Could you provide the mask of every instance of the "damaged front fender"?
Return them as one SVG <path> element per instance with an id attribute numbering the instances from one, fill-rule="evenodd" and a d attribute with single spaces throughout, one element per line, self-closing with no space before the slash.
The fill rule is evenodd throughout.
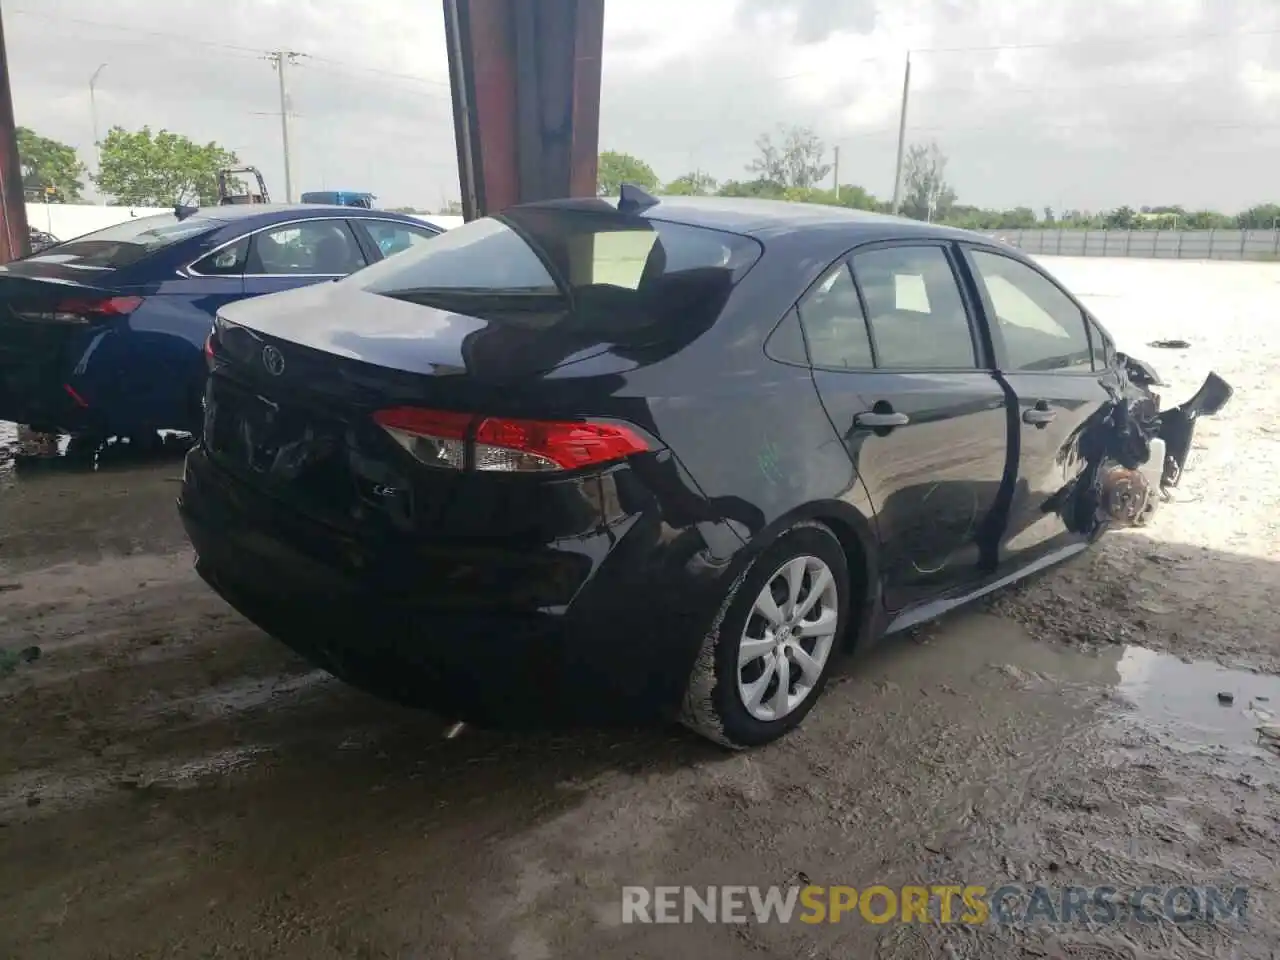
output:
<path id="1" fill-rule="evenodd" d="M 1159 396 L 1150 388 L 1164 385 L 1152 367 L 1142 361 L 1121 356 L 1120 382 L 1114 385 L 1113 402 L 1096 426 L 1091 447 L 1092 479 L 1078 513 L 1091 535 L 1107 525 L 1131 526 L 1145 524 L 1154 513 L 1160 498 L 1179 483 L 1190 451 L 1198 418 L 1217 414 L 1231 398 L 1233 390 L 1219 375 L 1211 372 L 1192 399 L 1167 411 L 1159 411 Z"/>
<path id="2" fill-rule="evenodd" d="M 1177 407 L 1161 413 L 1158 437 L 1164 441 L 1165 457 L 1161 478 L 1161 488 L 1176 487 L 1180 480 L 1191 446 L 1198 418 L 1202 416 L 1213 416 L 1222 410 L 1233 395 L 1233 389 L 1223 378 L 1211 372 L 1199 390 L 1191 399 Z"/>

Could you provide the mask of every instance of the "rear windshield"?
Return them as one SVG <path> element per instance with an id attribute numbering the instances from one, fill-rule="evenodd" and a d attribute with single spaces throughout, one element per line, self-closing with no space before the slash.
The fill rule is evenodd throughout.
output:
<path id="1" fill-rule="evenodd" d="M 106 270 L 126 267 L 149 255 L 187 238 L 210 230 L 218 226 L 218 221 L 192 216 L 180 221 L 175 214 L 161 214 L 132 219 L 45 249 L 27 258 L 24 262 L 35 265 L 61 266 L 91 270 Z"/>
<path id="2" fill-rule="evenodd" d="M 753 238 L 725 232 L 622 215 L 602 203 L 602 211 L 528 207 L 481 219 L 445 232 L 427 243 L 356 273 L 346 281 L 377 294 L 444 308 L 494 321 L 540 327 L 562 323 L 620 342 L 637 333 L 648 335 L 661 326 L 705 331 L 719 314 L 732 287 L 760 256 L 763 249 Z"/>

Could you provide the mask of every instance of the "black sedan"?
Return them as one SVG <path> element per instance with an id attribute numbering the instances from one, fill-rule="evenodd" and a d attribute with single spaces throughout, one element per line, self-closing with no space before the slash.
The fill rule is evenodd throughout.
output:
<path id="1" fill-rule="evenodd" d="M 1118 352 L 1101 324 L 1042 268 L 1013 249 L 965 231 L 823 206 L 722 199 L 656 199 L 625 187 L 618 203 L 589 198 L 527 205 L 456 228 L 429 244 L 338 281 L 224 307 L 206 349 L 210 369 L 203 440 L 188 456 L 179 505 L 205 581 L 252 621 L 341 678 L 373 692 L 479 724 L 628 720 L 669 716 L 730 747 L 764 744 L 796 726 L 815 704 L 839 655 L 952 608 L 1081 551 L 1111 525 L 1143 523 L 1183 469 L 1197 417 L 1218 412 L 1232 391 L 1214 375 L 1189 403 L 1161 412 L 1151 368 Z"/>

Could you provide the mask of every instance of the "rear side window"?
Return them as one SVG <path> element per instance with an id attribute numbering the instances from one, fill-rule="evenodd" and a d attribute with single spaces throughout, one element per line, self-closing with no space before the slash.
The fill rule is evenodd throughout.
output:
<path id="1" fill-rule="evenodd" d="M 773 359 L 784 363 L 809 367 L 809 362 L 804 336 L 801 330 L 797 309 L 792 308 L 767 339 L 765 345 L 765 354 Z"/>
<path id="2" fill-rule="evenodd" d="M 636 337 L 651 338 L 657 330 L 695 336 L 712 325 L 734 285 L 758 259 L 762 251 L 756 240 L 736 234 L 608 212 L 531 206 L 482 219 L 445 232 L 414 249 L 373 265 L 346 281 L 376 294 L 442 307 L 497 322 L 539 329 L 558 324 L 587 334 L 590 339 L 626 343 Z"/>
<path id="3" fill-rule="evenodd" d="M 993 309 L 1010 370 L 1029 371 L 1091 371 L 1094 367 L 1083 312 L 1060 288 L 1036 270 L 1012 258 L 974 249 L 970 254 L 979 280 L 984 287 Z"/>
<path id="4" fill-rule="evenodd" d="M 864 314 L 848 266 L 842 262 L 805 295 L 797 306 L 803 326 L 814 366 L 856 369 L 867 369 L 873 367 L 873 357 Z"/>
<path id="5" fill-rule="evenodd" d="M 364 228 L 383 256 L 387 257 L 407 251 L 421 244 L 429 242 L 435 238 L 436 232 L 424 226 L 420 228 L 388 221 L 362 220 L 353 221 Z"/>
<path id="6" fill-rule="evenodd" d="M 88 269 L 117 269 L 132 265 L 143 258 L 189 238 L 212 230 L 222 225 L 217 221 L 194 216 L 181 220 L 172 213 L 132 219 L 48 248 L 29 258 L 25 262 Z"/>
<path id="7" fill-rule="evenodd" d="M 1089 328 L 1094 370 L 1104 370 L 1114 362 L 1114 346 L 1108 337 L 1094 321 L 1090 320 L 1088 324 Z"/>
<path id="8" fill-rule="evenodd" d="M 878 367 L 890 369 L 951 369 L 976 367 L 976 355 L 965 306 L 951 264 L 942 248 L 933 246 L 893 246 L 856 253 L 852 261 L 853 271 L 865 299 L 868 319 L 874 341 Z"/>
<path id="9" fill-rule="evenodd" d="M 244 272 L 251 238 L 246 236 L 212 253 L 191 265 L 191 272 L 204 276 L 241 276 Z"/>

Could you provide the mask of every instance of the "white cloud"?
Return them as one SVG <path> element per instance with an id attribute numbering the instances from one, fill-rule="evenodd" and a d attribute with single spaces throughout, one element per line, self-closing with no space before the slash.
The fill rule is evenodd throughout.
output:
<path id="1" fill-rule="evenodd" d="M 1279 44 L 1280 10 L 1269 0 L 871 0 L 607 0 L 601 146 L 640 154 L 668 179 L 696 167 L 723 179 L 744 177 L 756 136 L 783 123 L 807 123 L 841 150 L 842 179 L 886 196 L 891 187 L 903 58 L 913 48 L 912 139 L 936 139 L 951 158 L 950 173 L 962 200 L 981 204 L 1092 207 L 1165 202 L 1233 208 L 1275 198 L 1274 157 L 1280 147 Z M 441 7 L 437 0 L 222 0 L 119 0 L 109 7 L 82 0 L 11 0 L 4 11 L 18 122 L 76 145 L 91 162 L 88 80 L 97 64 L 107 62 L 97 89 L 101 125 L 170 127 L 200 140 L 217 140 L 262 168 L 275 192 L 283 193 L 275 75 L 253 50 L 283 48 L 311 54 L 292 69 L 296 187 L 370 189 L 389 204 L 435 205 L 458 192 Z M 89 26 L 76 19 L 110 22 L 115 30 Z"/>

